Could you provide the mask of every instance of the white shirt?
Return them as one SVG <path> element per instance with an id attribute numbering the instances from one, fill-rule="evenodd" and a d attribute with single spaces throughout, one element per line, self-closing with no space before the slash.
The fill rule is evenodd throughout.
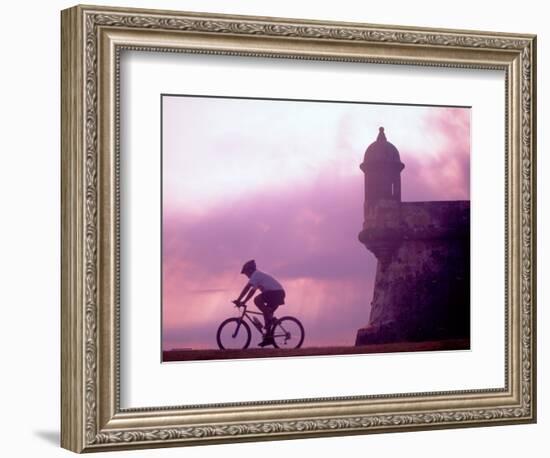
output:
<path id="1" fill-rule="evenodd" d="M 283 290 L 282 285 L 274 278 L 270 275 L 260 271 L 256 269 L 249 279 L 249 284 L 255 288 L 259 288 L 262 292 L 267 291 Z"/>

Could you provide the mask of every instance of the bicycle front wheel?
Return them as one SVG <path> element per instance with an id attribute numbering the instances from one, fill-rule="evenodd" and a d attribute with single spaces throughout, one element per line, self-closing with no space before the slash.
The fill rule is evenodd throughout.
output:
<path id="1" fill-rule="evenodd" d="M 244 321 L 239 318 L 234 317 L 225 320 L 219 327 L 217 333 L 217 343 L 219 348 L 223 350 L 238 349 L 247 349 L 251 340 L 251 331 L 249 325 Z"/>
<path id="2" fill-rule="evenodd" d="M 273 334 L 275 348 L 289 348 L 291 349 L 300 348 L 304 340 L 305 334 L 304 327 L 298 319 L 290 316 L 286 316 L 277 320 L 275 324 Z"/>

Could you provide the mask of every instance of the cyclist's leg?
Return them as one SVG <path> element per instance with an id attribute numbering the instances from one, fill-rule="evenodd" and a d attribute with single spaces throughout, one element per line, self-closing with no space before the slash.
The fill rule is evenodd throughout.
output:
<path id="1" fill-rule="evenodd" d="M 259 293 L 254 299 L 254 302 L 257 308 L 263 313 L 264 319 L 265 328 L 267 329 L 267 327 L 269 319 L 269 308 L 266 304 L 265 299 L 263 293 Z"/>
<path id="2" fill-rule="evenodd" d="M 267 337 L 271 337 L 273 333 L 273 326 L 274 318 L 273 320 L 274 313 L 278 306 L 271 306 L 270 304 L 266 304 L 265 308 L 264 309 L 264 316 L 266 333 L 265 333 Z"/>
<path id="3" fill-rule="evenodd" d="M 254 298 L 254 303 L 263 314 L 264 318 L 265 327 L 266 331 L 263 334 L 263 338 L 259 345 L 259 346 L 263 347 L 267 345 L 272 345 L 273 341 L 272 336 L 270 339 L 270 331 L 273 312 L 267 304 L 263 292 Z"/>
<path id="4" fill-rule="evenodd" d="M 269 291 L 264 293 L 264 297 L 266 312 L 264 312 L 264 316 L 266 316 L 266 333 L 268 337 L 272 337 L 273 333 L 273 319 L 274 313 L 279 306 L 284 303 L 284 292 L 280 291 Z M 283 295 L 281 298 L 281 294 Z"/>

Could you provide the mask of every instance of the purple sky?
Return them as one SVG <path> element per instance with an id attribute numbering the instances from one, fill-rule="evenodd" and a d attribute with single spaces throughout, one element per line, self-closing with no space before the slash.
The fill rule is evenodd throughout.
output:
<path id="1" fill-rule="evenodd" d="M 237 297 L 247 278 L 239 274 L 243 261 L 255 258 L 259 268 L 277 277 L 287 292 L 287 303 L 277 311 L 277 315 L 290 314 L 299 317 L 306 329 L 306 346 L 329 345 L 353 345 L 357 329 L 368 321 L 376 263 L 375 258 L 356 239 L 362 225 L 363 176 L 359 166 L 368 145 L 376 139 L 379 126 L 384 126 L 387 137 L 399 150 L 406 167 L 402 174 L 403 200 L 469 200 L 470 109 L 333 103 L 179 97 L 163 97 L 163 349 L 187 347 L 214 349 L 216 328 L 221 321 L 234 313 L 230 300 Z"/>

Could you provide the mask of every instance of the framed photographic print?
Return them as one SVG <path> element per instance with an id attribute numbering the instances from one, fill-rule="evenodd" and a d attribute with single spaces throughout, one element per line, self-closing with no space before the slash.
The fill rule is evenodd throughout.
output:
<path id="1" fill-rule="evenodd" d="M 99 7 L 79 6 L 62 11 L 62 447 L 78 452 L 519 423 L 536 421 L 535 172 L 535 36 L 514 34 Z"/>

